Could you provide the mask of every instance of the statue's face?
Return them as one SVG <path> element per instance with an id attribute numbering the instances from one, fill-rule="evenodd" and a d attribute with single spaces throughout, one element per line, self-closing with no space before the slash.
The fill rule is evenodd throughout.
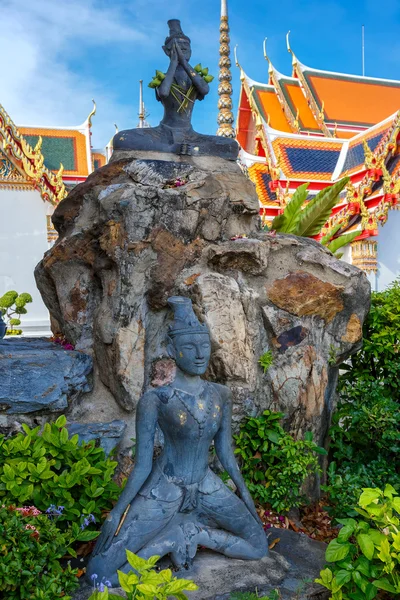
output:
<path id="1" fill-rule="evenodd" d="M 173 338 L 170 348 L 170 353 L 175 360 L 176 364 L 182 371 L 191 375 L 203 375 L 207 368 L 210 359 L 211 351 L 211 345 L 208 333 L 198 333 L 196 334 L 181 334 Z"/>
<path id="2" fill-rule="evenodd" d="M 174 42 L 179 45 L 180 50 L 181 50 L 184 57 L 187 61 L 189 61 L 191 57 L 191 46 L 189 41 L 185 38 L 174 38 L 174 39 L 170 41 L 168 45 L 163 47 L 165 52 L 169 57 L 171 53 L 172 46 Z"/>
<path id="3" fill-rule="evenodd" d="M 190 42 L 185 38 L 180 38 L 176 40 L 176 41 L 180 48 L 184 57 L 187 61 L 189 61 L 191 57 L 191 49 Z"/>

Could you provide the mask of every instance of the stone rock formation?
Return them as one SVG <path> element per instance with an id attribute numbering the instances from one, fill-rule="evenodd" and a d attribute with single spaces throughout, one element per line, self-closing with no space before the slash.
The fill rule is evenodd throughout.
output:
<path id="1" fill-rule="evenodd" d="M 258 201 L 253 184 L 245 177 L 236 163 L 217 158 L 126 152 L 114 153 L 112 162 L 95 172 L 57 207 L 52 219 L 60 237 L 36 269 L 36 280 L 45 302 L 63 334 L 79 349 L 92 355 L 95 367 L 95 389 L 107 390 L 107 401 L 97 399 L 95 392 L 86 406 L 83 398 L 78 413 L 79 421 L 91 421 L 99 401 L 102 408 L 102 420 L 124 419 L 131 423 L 136 404 L 145 387 L 152 383 L 159 386 L 170 379 L 174 366 L 167 358 L 164 336 L 167 316 L 166 301 L 169 295 L 183 295 L 192 298 L 197 316 L 208 324 L 212 335 L 213 353 L 207 378 L 229 385 L 233 391 L 235 421 L 268 408 L 284 412 L 286 428 L 299 437 L 311 429 L 317 442 L 323 445 L 332 411 L 339 364 L 360 347 L 363 321 L 369 306 L 370 287 L 364 272 L 335 258 L 328 250 L 313 240 L 262 232 L 258 215 Z M 273 364 L 265 373 L 259 364 L 260 356 L 269 350 L 273 353 Z M 128 426 L 126 438 L 132 437 L 132 428 Z"/>
<path id="2" fill-rule="evenodd" d="M 90 391 L 92 386 L 89 377 L 92 371 L 92 358 L 85 354 L 71 350 L 65 350 L 62 346 L 40 338 L 12 338 L 3 340 L 0 344 L 0 410 L 2 414 L 0 422 L 2 426 L 11 425 L 17 415 L 24 415 L 24 421 L 27 415 L 42 413 L 51 413 L 65 411 L 68 407 L 68 403 L 74 403 L 82 393 Z"/>

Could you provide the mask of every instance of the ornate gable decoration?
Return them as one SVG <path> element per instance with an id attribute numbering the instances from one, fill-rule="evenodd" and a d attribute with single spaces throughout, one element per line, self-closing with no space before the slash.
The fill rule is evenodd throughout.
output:
<path id="1" fill-rule="evenodd" d="M 56 175 L 44 166 L 44 159 L 41 149 L 42 141 L 40 137 L 34 149 L 28 144 L 1 104 L 0 107 L 0 182 L 8 185 L 25 186 L 31 186 L 39 190 L 43 200 L 55 205 L 68 195 L 62 179 L 63 167 L 61 164 L 60 169 Z"/>

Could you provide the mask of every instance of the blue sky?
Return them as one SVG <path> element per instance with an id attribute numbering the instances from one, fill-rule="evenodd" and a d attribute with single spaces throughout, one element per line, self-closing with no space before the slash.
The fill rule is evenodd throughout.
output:
<path id="1" fill-rule="evenodd" d="M 0 41 L 0 52 L 3 57 L 0 101 L 17 124 L 73 126 L 82 123 L 91 109 L 91 98 L 95 98 L 99 110 L 93 121 L 93 146 L 103 147 L 114 133 L 114 122 L 121 129 L 137 126 L 138 80 L 142 78 L 145 83 L 145 100 L 151 125 L 157 125 L 162 115 L 162 107 L 155 100 L 153 90 L 146 87 L 156 68 L 165 70 L 168 63 L 161 46 L 167 33 L 166 20 L 180 17 L 184 31 L 192 38 L 192 65 L 201 62 L 213 75 L 218 75 L 219 22 L 220 0 L 185 1 L 181 0 L 57 0 L 2 0 L 2 35 Z M 229 0 L 231 48 L 237 43 L 239 59 L 248 76 L 260 81 L 267 81 L 267 64 L 263 58 L 262 45 L 264 37 L 268 37 L 268 53 L 275 67 L 285 74 L 291 75 L 290 55 L 286 51 L 285 35 L 291 29 L 291 45 L 301 62 L 312 67 L 335 71 L 361 74 L 361 25 L 365 24 L 365 58 L 367 75 L 400 80 L 400 0 L 339 1 L 283 0 L 271 2 L 258 0 Z M 216 129 L 217 103 L 217 79 L 209 96 L 195 108 L 194 125 L 197 130 L 206 133 L 214 133 Z M 236 114 L 239 87 L 239 71 L 233 64 L 234 108 Z"/>

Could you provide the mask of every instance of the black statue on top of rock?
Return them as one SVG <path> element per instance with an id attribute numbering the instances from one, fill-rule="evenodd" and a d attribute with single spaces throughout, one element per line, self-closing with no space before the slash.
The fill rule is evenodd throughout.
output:
<path id="1" fill-rule="evenodd" d="M 154 555 L 163 556 L 169 554 L 177 568 L 191 564 L 200 545 L 233 558 L 259 560 L 268 554 L 267 538 L 237 464 L 232 447 L 231 424 L 231 394 L 228 387 L 203 380 L 211 354 L 210 336 L 207 327 L 199 322 L 193 311 L 191 300 L 183 297 L 171 297 L 168 302 L 174 312 L 174 319 L 168 334 L 168 352 L 175 360 L 177 369 L 174 381 L 169 385 L 147 391 L 139 401 L 136 417 L 136 461 L 134 469 L 118 501 L 105 522 L 87 570 L 88 577 L 95 573 L 110 580 L 113 586 L 118 585 L 117 569 L 126 572 L 131 569 L 126 560 L 127 549 L 146 559 Z M 218 458 L 236 486 L 240 496 L 235 495 L 208 466 L 209 447 L 213 441 Z M 153 463 L 153 447 L 157 425 L 164 435 L 164 446 L 161 454 Z"/>
<path id="2" fill-rule="evenodd" d="M 122 131 L 116 134 L 113 141 L 114 150 L 129 150 L 163 152 L 185 155 L 200 156 L 217 156 L 235 161 L 238 154 L 238 143 L 233 139 L 200 134 L 194 131 L 191 124 L 191 119 L 195 101 L 202 100 L 209 92 L 208 77 L 204 76 L 189 64 L 191 53 L 190 39 L 183 34 L 179 20 L 173 19 L 168 22 L 170 33 L 163 47 L 165 53 L 171 59 L 166 75 L 158 71 L 160 79 L 155 83 L 157 99 L 164 105 L 164 116 L 160 124 L 153 128 L 140 128 Z"/>

